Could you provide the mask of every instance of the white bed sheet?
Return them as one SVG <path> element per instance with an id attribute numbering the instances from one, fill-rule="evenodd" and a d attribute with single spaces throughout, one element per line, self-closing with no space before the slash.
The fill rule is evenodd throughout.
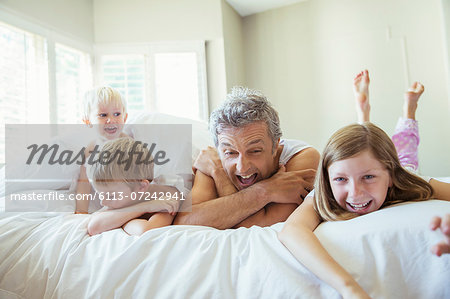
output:
<path id="1" fill-rule="evenodd" d="M 256 227 L 222 231 L 202 226 L 173 226 L 152 230 L 139 237 L 128 236 L 123 230 L 117 229 L 90 238 L 86 233 L 86 225 L 90 216 L 65 213 L 0 213 L 0 298 L 258 298 L 340 298 L 333 289 L 319 280 L 296 261 L 286 248 L 278 241 L 276 233 L 281 229 L 282 223 L 266 228 Z M 442 238 L 441 232 L 431 232 L 427 227 L 432 216 L 450 212 L 450 202 L 433 201 L 410 203 L 388 208 L 349 221 L 324 223 L 317 228 L 316 233 L 331 255 L 349 271 L 373 298 L 450 298 L 450 255 L 438 258 L 430 253 L 429 248 Z"/>
<path id="2" fill-rule="evenodd" d="M 202 226 L 173 226 L 152 230 L 139 237 L 128 236 L 121 228 L 89 238 L 86 231 L 89 215 L 56 212 L 0 213 L 0 298 L 248 298 L 340 298 L 335 290 L 319 280 L 301 265 L 278 240 L 276 234 L 282 228 L 282 223 L 266 228 L 256 227 L 222 231 Z M 432 255 L 429 250 L 430 246 L 442 239 L 442 233 L 428 230 L 428 224 L 432 216 L 450 213 L 450 202 L 428 201 L 419 203 L 410 203 L 388 208 L 349 221 L 326 223 L 319 226 L 316 233 L 331 255 L 349 271 L 373 298 L 450 298 L 450 255 L 439 258 Z M 199 149 L 211 144 L 205 124 L 193 122 L 193 158 Z M 143 115 L 129 123 L 190 123 L 184 120 L 175 121 L 160 115 Z M 67 202 L 58 207 L 58 211 L 73 211 L 73 202 Z M 67 172 L 64 178 L 71 179 L 74 174 Z M 4 210 L 4 200 L 0 200 L 0 211 Z M 39 185 L 39 188 L 57 188 L 53 186 Z M 0 184 L 0 194 L 4 192 L 4 185 Z M 33 189 L 27 184 L 25 190 Z"/>

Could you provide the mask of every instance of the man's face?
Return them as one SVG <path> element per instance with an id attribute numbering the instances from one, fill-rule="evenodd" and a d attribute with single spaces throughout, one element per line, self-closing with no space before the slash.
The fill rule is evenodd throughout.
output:
<path id="1" fill-rule="evenodd" d="M 225 128 L 218 136 L 218 151 L 224 168 L 227 174 L 237 189 L 241 190 L 250 186 L 257 182 L 270 177 L 276 171 L 278 166 L 278 162 L 276 158 L 277 151 L 277 147 L 273 150 L 273 144 L 272 140 L 269 136 L 267 126 L 264 122 L 256 122 L 240 128 L 230 127 Z"/>

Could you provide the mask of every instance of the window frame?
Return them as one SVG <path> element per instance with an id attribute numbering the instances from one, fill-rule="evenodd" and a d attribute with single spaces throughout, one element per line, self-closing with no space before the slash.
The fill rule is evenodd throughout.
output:
<path id="1" fill-rule="evenodd" d="M 142 55 L 146 58 L 145 73 L 145 105 L 152 111 L 156 111 L 156 92 L 155 69 L 155 54 L 164 53 L 178 53 L 193 52 L 197 54 L 198 77 L 199 107 L 200 121 L 207 122 L 209 117 L 207 86 L 206 57 L 205 52 L 205 40 L 197 40 L 195 41 L 170 41 L 135 44 L 131 43 L 124 44 L 116 43 L 95 44 L 94 49 L 94 81 L 95 85 L 101 84 L 103 76 L 101 63 L 102 56 L 111 55 Z"/>
<path id="2" fill-rule="evenodd" d="M 62 32 L 38 21 L 16 12 L 0 4 L 0 21 L 20 30 L 26 31 L 32 34 L 40 35 L 45 39 L 47 47 L 47 60 L 48 79 L 49 113 L 49 124 L 56 124 L 58 119 L 57 112 L 56 72 L 56 53 L 55 49 L 57 43 L 67 47 L 89 54 L 90 60 L 91 73 L 94 69 L 93 61 L 94 55 L 94 50 L 93 41 L 90 43 L 70 34 Z"/>

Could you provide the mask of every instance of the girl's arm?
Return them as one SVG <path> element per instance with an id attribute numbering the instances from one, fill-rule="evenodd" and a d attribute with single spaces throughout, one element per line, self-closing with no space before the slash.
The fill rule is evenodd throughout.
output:
<path id="1" fill-rule="evenodd" d="M 140 236 L 145 232 L 151 229 L 158 228 L 171 225 L 175 217 L 176 216 L 168 213 L 158 212 L 160 213 L 154 213 L 148 220 L 144 219 L 135 219 L 131 220 L 123 225 L 123 230 L 130 235 L 135 235 Z"/>
<path id="2" fill-rule="evenodd" d="M 119 209 L 107 209 L 93 214 L 88 224 L 87 231 L 90 236 L 98 234 L 110 230 L 122 227 L 126 223 L 131 220 L 139 217 L 146 213 L 152 213 L 166 210 L 173 215 L 176 213 L 178 207 L 178 203 L 173 200 L 153 200 L 151 201 L 147 201 L 123 208 Z"/>
<path id="3" fill-rule="evenodd" d="M 337 263 L 327 252 L 313 232 L 321 222 L 313 206 L 313 197 L 307 197 L 303 203 L 295 210 L 287 220 L 281 232 L 278 233 L 279 239 L 295 257 L 302 264 L 322 280 L 334 288 L 345 298 L 370 298 L 367 294 L 348 272 Z"/>
<path id="4" fill-rule="evenodd" d="M 441 200 L 450 201 L 450 183 L 441 182 L 441 181 L 434 179 L 430 179 L 430 183 L 433 188 L 433 198 Z"/>

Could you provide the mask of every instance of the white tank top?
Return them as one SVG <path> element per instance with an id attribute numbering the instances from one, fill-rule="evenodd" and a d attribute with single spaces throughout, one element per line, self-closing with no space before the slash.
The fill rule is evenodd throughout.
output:
<path id="1" fill-rule="evenodd" d="M 283 149 L 279 160 L 279 165 L 285 165 L 294 155 L 303 150 L 312 146 L 308 144 L 303 141 L 290 139 L 283 139 L 281 140 L 280 141 L 280 145 L 283 145 Z"/>

